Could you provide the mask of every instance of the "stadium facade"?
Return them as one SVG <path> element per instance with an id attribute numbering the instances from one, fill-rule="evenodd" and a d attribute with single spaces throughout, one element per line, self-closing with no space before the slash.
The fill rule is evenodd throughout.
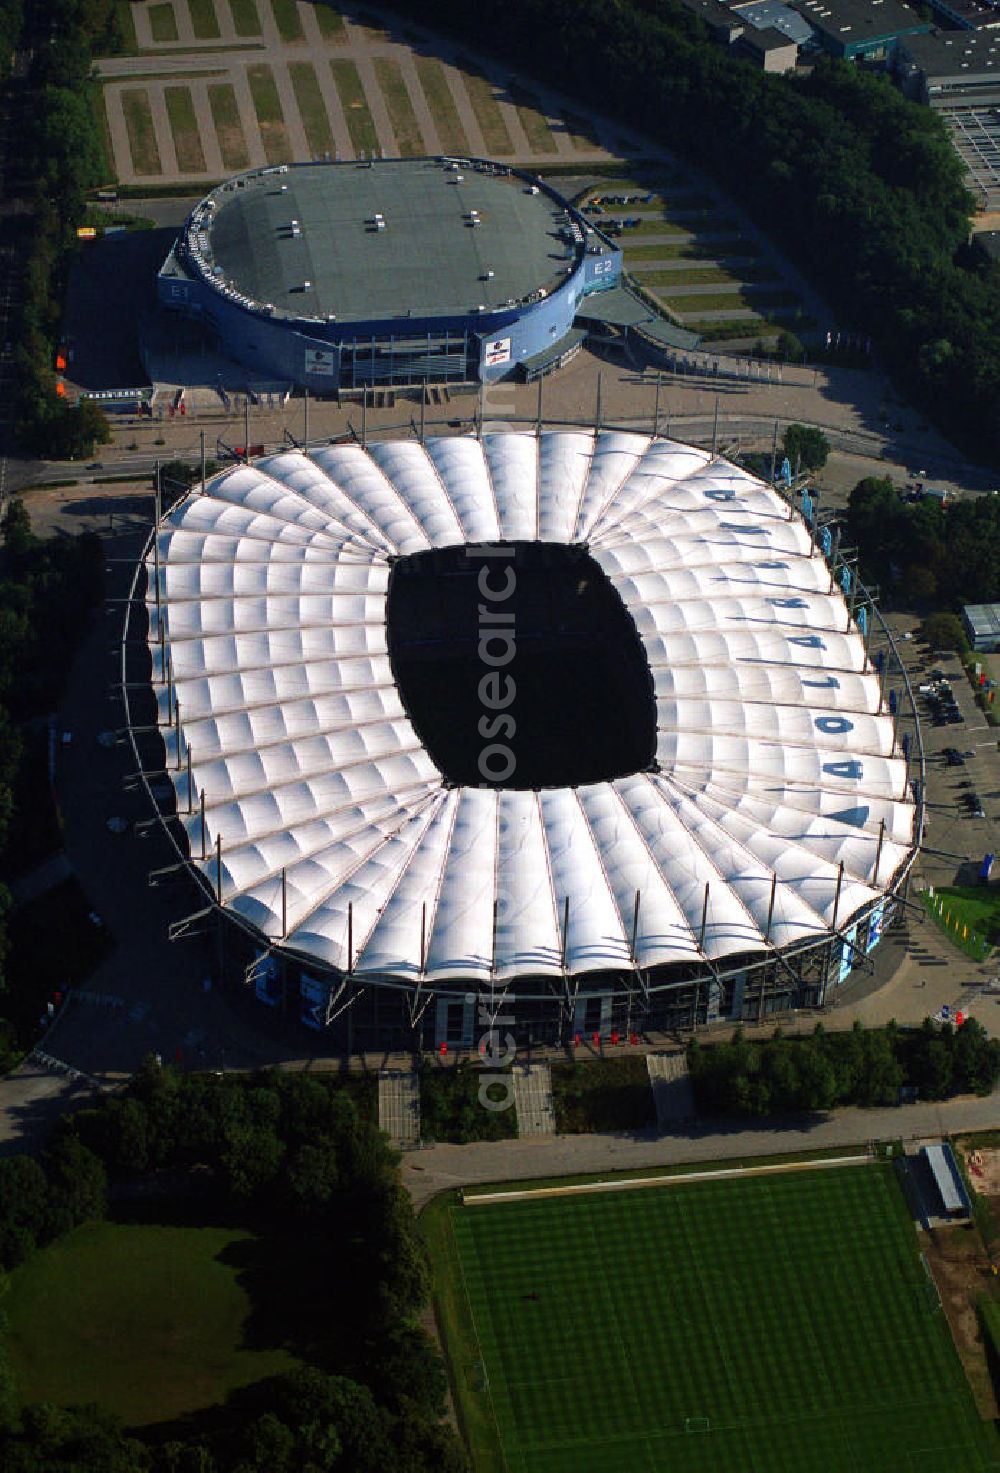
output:
<path id="1" fill-rule="evenodd" d="M 921 833 L 919 732 L 899 738 L 904 676 L 891 647 L 872 652 L 873 613 L 846 569 L 823 556 L 814 531 L 778 492 L 706 450 L 624 430 L 552 430 L 339 444 L 277 454 L 221 472 L 162 516 L 143 564 L 158 751 L 133 732 L 140 768 L 168 768 L 177 812 L 164 823 L 218 923 L 221 972 L 285 1015 L 330 1032 L 330 1048 L 473 1046 L 491 1009 L 520 1041 L 566 1043 L 573 1035 L 677 1028 L 819 1005 L 867 958 L 896 913 Z M 520 747 L 500 718 L 507 713 L 527 727 Z"/>
<path id="2" fill-rule="evenodd" d="M 368 385 L 494 381 L 522 372 L 533 373 L 566 360 L 584 334 L 572 324 L 584 296 L 619 284 L 623 253 L 552 188 L 533 176 L 487 160 L 438 158 L 271 166 L 236 176 L 208 194 L 193 210 L 158 275 L 158 298 L 163 307 L 197 320 L 220 353 L 250 368 L 256 381 L 271 380 L 321 394 Z"/>

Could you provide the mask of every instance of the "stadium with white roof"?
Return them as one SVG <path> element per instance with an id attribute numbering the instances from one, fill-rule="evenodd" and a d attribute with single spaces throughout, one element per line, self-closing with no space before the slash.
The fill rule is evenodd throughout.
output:
<path id="1" fill-rule="evenodd" d="M 354 1046 L 476 1046 L 484 1000 L 519 1038 L 546 1042 L 747 1017 L 821 1003 L 878 942 L 906 878 L 920 833 L 909 760 L 862 628 L 806 523 L 775 490 L 705 450 L 644 434 L 586 429 L 331 444 L 232 466 L 163 515 L 146 556 L 148 635 L 158 719 L 176 799 L 175 839 L 225 933 L 224 971 L 249 982 L 259 998 L 316 1027 L 350 1028 Z"/>

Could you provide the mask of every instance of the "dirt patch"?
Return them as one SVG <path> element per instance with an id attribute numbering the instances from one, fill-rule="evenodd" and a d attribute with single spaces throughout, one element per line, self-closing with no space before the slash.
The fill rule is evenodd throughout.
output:
<path id="1" fill-rule="evenodd" d="M 1000 1149 L 992 1148 L 968 1149 L 965 1156 L 965 1163 L 974 1188 L 981 1196 L 1000 1197 Z"/>
<path id="2" fill-rule="evenodd" d="M 995 1294 L 998 1281 L 979 1234 L 973 1224 L 935 1229 L 921 1235 L 921 1246 L 942 1302 L 955 1344 L 974 1395 L 978 1411 L 983 1419 L 994 1420 L 998 1415 L 998 1403 L 987 1363 L 985 1347 L 975 1306 L 978 1296 L 985 1291 Z"/>

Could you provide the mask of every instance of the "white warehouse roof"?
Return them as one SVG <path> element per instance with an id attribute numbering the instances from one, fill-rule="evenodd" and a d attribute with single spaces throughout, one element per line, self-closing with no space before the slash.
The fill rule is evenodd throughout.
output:
<path id="1" fill-rule="evenodd" d="M 354 971 L 413 982 L 560 975 L 563 962 L 563 906 L 569 897 L 566 970 L 581 973 L 629 967 L 636 892 L 642 892 L 635 960 L 646 968 L 801 944 L 829 934 L 842 864 L 839 926 L 886 887 L 912 846 L 914 817 L 905 770 L 858 632 L 803 524 L 771 489 L 724 461 L 684 444 L 622 432 L 555 431 L 334 446 L 282 453 L 223 472 L 165 516 L 147 564 L 153 678 L 162 682 L 161 633 L 179 706 L 180 730 L 165 735 L 192 860 L 216 886 L 215 844 L 222 837 L 222 904 L 269 939 L 336 969 L 348 965 L 348 905 L 352 905 Z M 387 646 L 386 599 L 393 556 L 496 540 L 585 543 L 633 616 L 656 689 L 657 769 L 575 788 L 508 790 L 449 786 L 418 738 L 394 682 Z M 197 795 L 189 815 L 188 752 L 194 794 L 206 794 L 205 859 Z M 171 718 L 163 683 L 157 685 L 161 723 Z"/>

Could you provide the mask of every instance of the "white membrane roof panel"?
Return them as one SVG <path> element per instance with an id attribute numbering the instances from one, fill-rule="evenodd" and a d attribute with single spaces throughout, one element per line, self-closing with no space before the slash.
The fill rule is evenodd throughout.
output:
<path id="1" fill-rule="evenodd" d="M 221 841 L 223 904 L 267 938 L 313 964 L 415 987 L 495 982 L 712 961 L 821 939 L 880 894 L 912 853 L 914 818 L 909 775 L 861 635 L 801 521 L 775 492 L 740 469 L 691 446 L 626 432 L 575 430 L 336 445 L 283 452 L 220 474 L 165 514 L 147 560 L 149 643 L 167 760 L 193 862 L 215 889 Z M 451 787 L 408 719 L 387 651 L 386 608 L 393 558 L 433 549 L 509 541 L 585 544 L 625 603 L 648 661 L 657 727 L 655 768 L 612 780 L 536 791 Z"/>

